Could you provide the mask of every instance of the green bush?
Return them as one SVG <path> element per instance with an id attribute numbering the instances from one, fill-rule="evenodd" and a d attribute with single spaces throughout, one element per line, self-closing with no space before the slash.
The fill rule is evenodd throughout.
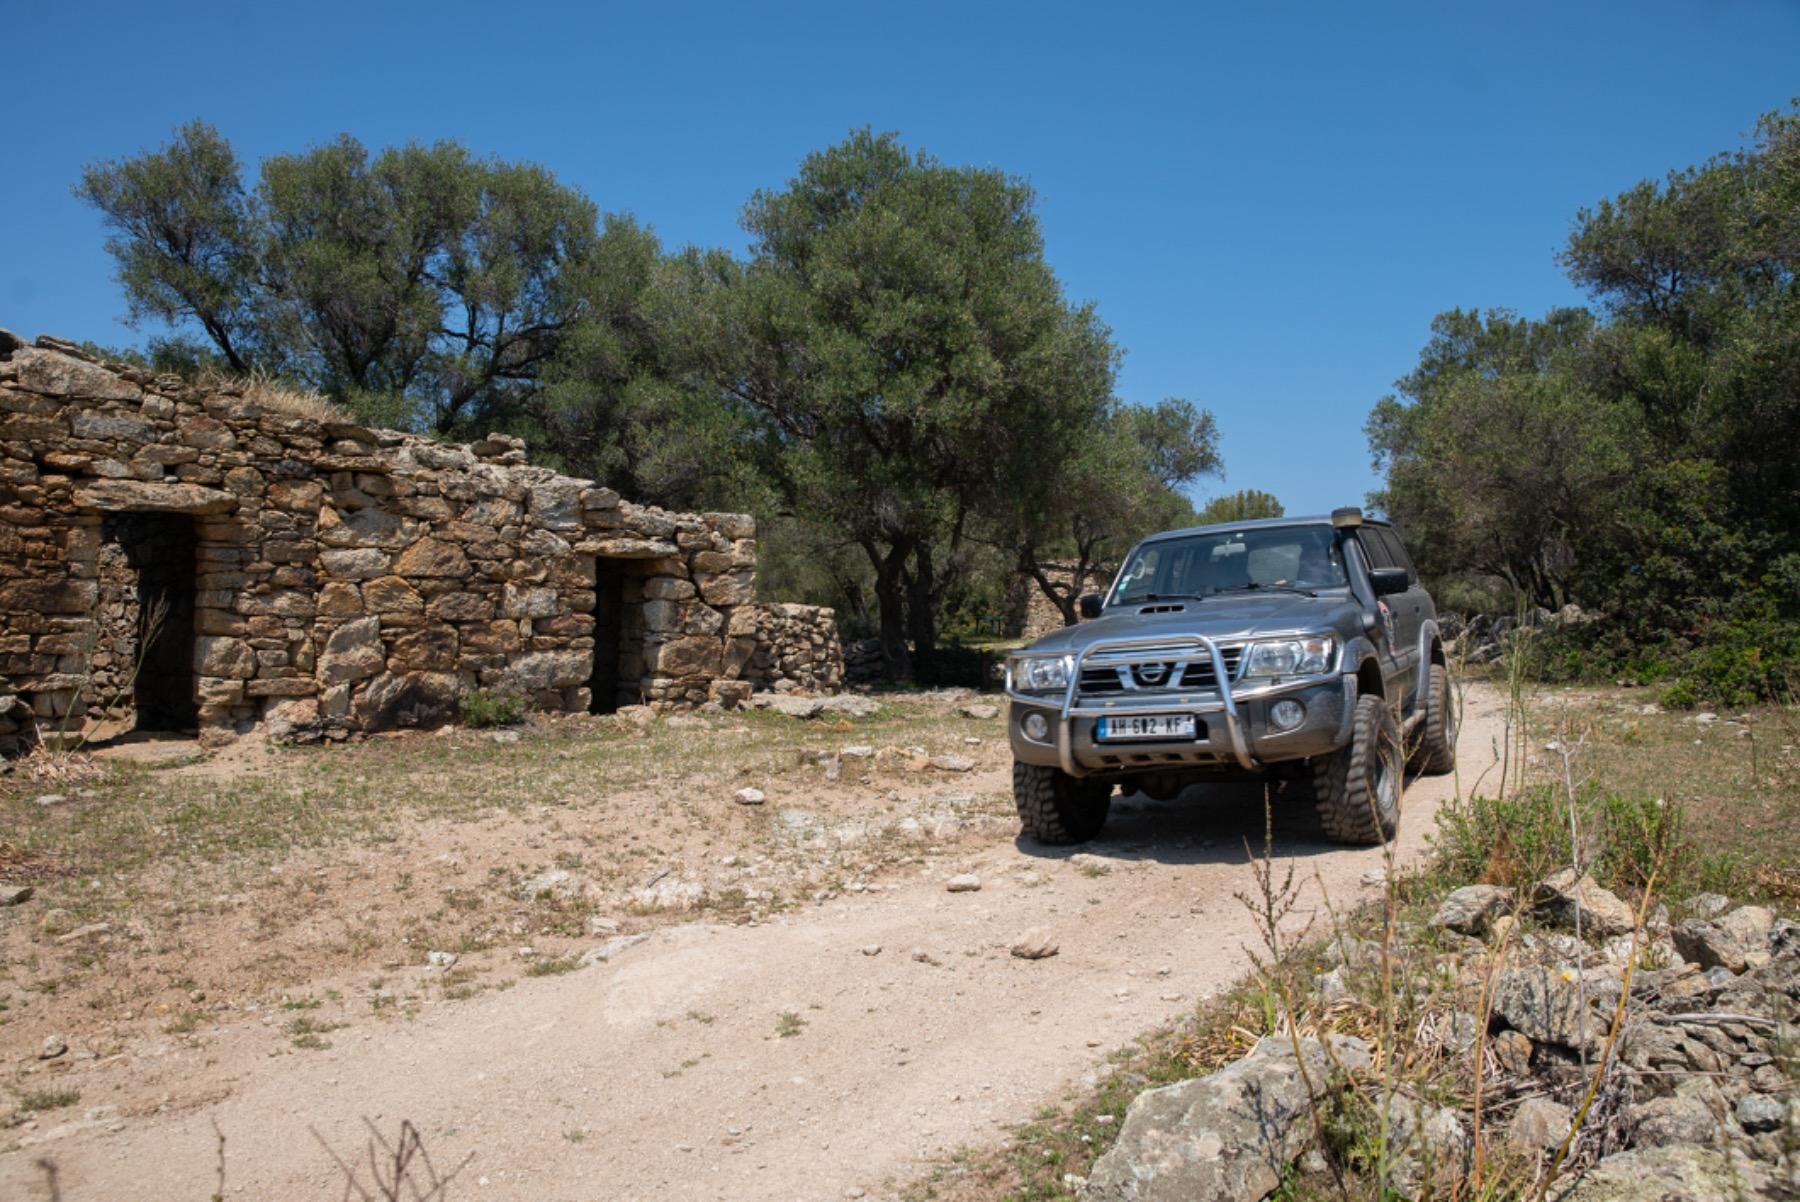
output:
<path id="1" fill-rule="evenodd" d="M 516 694 L 502 690 L 479 689 L 462 695 L 459 700 L 459 715 L 462 725 L 478 728 L 505 726 L 519 723 L 525 711 L 525 700 Z"/>

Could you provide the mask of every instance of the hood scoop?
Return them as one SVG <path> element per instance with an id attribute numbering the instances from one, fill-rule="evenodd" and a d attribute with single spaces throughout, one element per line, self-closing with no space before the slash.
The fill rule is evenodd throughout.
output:
<path id="1" fill-rule="evenodd" d="M 1185 612 L 1186 605 L 1179 603 L 1169 604 L 1150 604 L 1142 606 L 1137 613 L 1142 615 Z"/>

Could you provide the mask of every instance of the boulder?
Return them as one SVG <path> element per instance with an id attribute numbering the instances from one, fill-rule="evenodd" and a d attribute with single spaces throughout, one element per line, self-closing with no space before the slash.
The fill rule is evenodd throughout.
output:
<path id="1" fill-rule="evenodd" d="M 369 617 L 346 623 L 331 633 L 319 657 L 317 668 L 318 680 L 327 685 L 361 680 L 380 673 L 385 665 L 385 652 L 380 636 L 379 618 Z"/>
<path id="2" fill-rule="evenodd" d="M 1281 1185 L 1287 1167 L 1313 1140 L 1307 1083 L 1291 1039 L 1274 1037 L 1263 1039 L 1249 1055 L 1209 1076 L 1146 1091 L 1131 1103 L 1116 1144 L 1095 1163 L 1080 1196 L 1086 1202 L 1255 1202 Z M 1332 1058 L 1317 1040 L 1301 1039 L 1299 1049 L 1314 1089 L 1325 1088 L 1339 1063 L 1351 1069 L 1369 1064 L 1368 1048 L 1355 1038 L 1334 1037 Z"/>
<path id="3" fill-rule="evenodd" d="M 1573 1111 L 1567 1106 L 1544 1097 L 1527 1097 L 1516 1110 L 1507 1128 L 1508 1139 L 1517 1146 L 1528 1151 L 1542 1151 L 1556 1148 L 1568 1134 L 1573 1120 Z"/>
<path id="4" fill-rule="evenodd" d="M 1552 1196 L 1559 1202 L 1668 1202 L 1672 1200 L 1748 1198 L 1760 1197 L 1770 1181 L 1765 1173 L 1747 1158 L 1693 1145 L 1675 1145 L 1665 1147 L 1633 1149 L 1604 1158 Z"/>
<path id="5" fill-rule="evenodd" d="M 1558 872 L 1538 883 L 1534 891 L 1534 907 L 1541 917 L 1572 929 L 1579 915 L 1583 935 L 1605 938 L 1628 933 L 1635 928 L 1635 914 L 1627 904 L 1585 874 L 1579 875 L 1571 868 Z"/>
<path id="6" fill-rule="evenodd" d="M 1670 936 L 1683 958 L 1706 968 L 1723 967 L 1736 974 L 1770 962 L 1769 937 L 1774 924 L 1774 914 L 1762 906 L 1742 906 L 1712 921 L 1690 920 L 1676 927 Z"/>
<path id="7" fill-rule="evenodd" d="M 1632 1106 L 1627 1116 L 1631 1130 L 1630 1142 L 1633 1147 L 1648 1148 L 1713 1142 L 1718 1132 L 1718 1121 L 1703 1101 L 1693 1096 L 1675 1095 L 1652 1098 Z"/>
<path id="8" fill-rule="evenodd" d="M 1387 1106 L 1390 1145 L 1390 1187 L 1406 1199 L 1430 1199 L 1453 1196 L 1456 1182 L 1465 1175 L 1473 1143 L 1459 1116 L 1452 1110 L 1421 1099 L 1396 1094 Z"/>
<path id="9" fill-rule="evenodd" d="M 1492 920 L 1502 914 L 1513 905 L 1515 895 L 1512 889 L 1501 886 L 1476 884 L 1458 888 L 1445 897 L 1430 920 L 1430 925 L 1451 930 L 1464 935 L 1479 936 L 1487 929 Z"/>
<path id="10" fill-rule="evenodd" d="M 1537 1043 L 1548 1043 L 1571 1049 L 1595 1049 L 1607 1030 L 1607 1020 L 1594 1011 L 1580 988 L 1573 968 L 1546 965 L 1502 970 L 1495 981 L 1492 999 L 1492 1014 L 1506 1026 Z"/>

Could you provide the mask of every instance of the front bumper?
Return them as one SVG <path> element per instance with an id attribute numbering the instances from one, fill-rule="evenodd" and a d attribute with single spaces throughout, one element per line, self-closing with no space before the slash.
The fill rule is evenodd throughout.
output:
<path id="1" fill-rule="evenodd" d="M 1015 760 L 1058 768 L 1074 776 L 1212 767 L 1230 771 L 1256 771 L 1268 764 L 1328 754 L 1347 743 L 1355 699 L 1355 679 L 1337 673 L 1245 688 L 1231 684 L 1221 659 L 1216 659 L 1218 690 L 1142 692 L 1120 697 L 1078 697 L 1073 687 L 1062 695 L 1028 694 L 1010 690 L 1009 741 Z M 1195 739 L 1099 742 L 1093 735 L 1101 717 L 1152 714 L 1195 714 Z M 1300 701 L 1306 711 L 1299 725 L 1279 732 L 1269 721 L 1269 708 L 1284 698 Z M 1040 741 L 1024 733 L 1024 718 L 1034 713 L 1044 716 L 1048 734 Z M 1168 658 L 1169 639 L 1145 640 L 1145 661 Z M 1110 663 L 1132 640 L 1088 649 L 1107 652 Z M 1192 641 L 1206 654 L 1217 657 L 1217 648 L 1197 635 Z"/>

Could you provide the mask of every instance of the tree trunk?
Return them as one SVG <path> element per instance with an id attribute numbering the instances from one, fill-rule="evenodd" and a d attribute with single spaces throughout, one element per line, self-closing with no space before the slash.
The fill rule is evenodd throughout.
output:
<path id="1" fill-rule="evenodd" d="M 912 639 L 914 678 L 924 683 L 936 684 L 936 632 L 935 623 L 936 601 L 933 590 L 935 572 L 929 546 L 921 545 L 914 549 L 912 570 L 908 573 L 906 593 L 907 609 L 907 627 Z"/>
<path id="2" fill-rule="evenodd" d="M 871 540 L 862 540 L 862 545 L 875 571 L 875 592 L 879 615 L 880 641 L 890 677 L 897 680 L 910 679 L 913 665 L 907 646 L 906 627 L 906 582 L 905 563 L 910 547 L 903 543 L 894 544 L 885 553 Z"/>

